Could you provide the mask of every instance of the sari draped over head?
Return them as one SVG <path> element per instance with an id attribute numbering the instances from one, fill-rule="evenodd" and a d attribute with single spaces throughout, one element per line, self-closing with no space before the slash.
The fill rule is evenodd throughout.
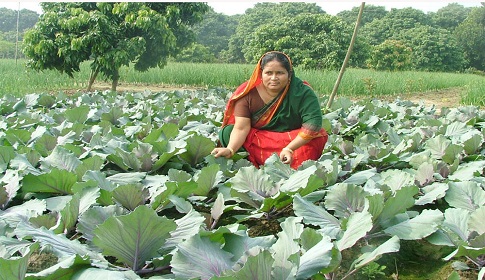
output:
<path id="1" fill-rule="evenodd" d="M 252 127 L 243 146 L 249 154 L 248 159 L 257 167 L 263 164 L 266 159 L 274 153 L 279 154 L 297 135 L 311 141 L 293 152 L 293 160 L 291 166 L 296 169 L 303 161 L 310 159 L 315 160 L 320 157 L 328 137 L 327 133 L 322 127 L 322 115 L 319 101 L 313 90 L 308 83 L 296 77 L 292 68 L 288 84 L 277 97 L 251 116 Z M 252 90 L 262 83 L 262 71 L 261 64 L 264 54 L 256 66 L 249 80 L 240 85 L 231 96 L 226 106 L 221 131 L 219 135 L 222 145 L 227 146 L 232 129 L 235 122 L 234 109 L 236 101 L 247 95 Z M 290 58 L 285 55 L 291 63 Z"/>

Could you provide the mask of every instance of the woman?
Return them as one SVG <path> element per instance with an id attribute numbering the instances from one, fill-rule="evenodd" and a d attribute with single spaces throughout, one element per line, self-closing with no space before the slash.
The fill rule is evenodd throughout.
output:
<path id="1" fill-rule="evenodd" d="M 271 51 L 262 56 L 249 80 L 238 87 L 231 97 L 226 107 L 222 127 L 219 136 L 222 147 L 215 148 L 211 153 L 216 157 L 222 157 L 231 158 L 242 146 L 249 154 L 248 159 L 257 167 L 264 164 L 265 160 L 274 153 L 278 154 L 281 160 L 295 169 L 305 160 L 317 160 L 321 155 L 328 137 L 327 133 L 322 127 L 322 115 L 319 101 L 309 84 L 295 77 L 290 58 L 282 52 Z"/>

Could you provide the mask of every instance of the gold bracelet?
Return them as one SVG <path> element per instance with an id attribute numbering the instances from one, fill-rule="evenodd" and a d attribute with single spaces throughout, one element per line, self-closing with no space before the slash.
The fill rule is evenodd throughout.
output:
<path id="1" fill-rule="evenodd" d="M 291 149 L 287 147 L 285 147 L 281 150 L 285 150 L 291 153 L 292 155 L 294 151 Z"/>
<path id="2" fill-rule="evenodd" d="M 231 154 L 231 158 L 235 153 L 234 150 L 232 148 L 228 147 L 225 147 L 230 150 Z"/>

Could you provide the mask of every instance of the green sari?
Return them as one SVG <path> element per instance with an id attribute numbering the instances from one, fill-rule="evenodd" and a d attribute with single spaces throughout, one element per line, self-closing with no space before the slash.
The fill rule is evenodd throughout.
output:
<path id="1" fill-rule="evenodd" d="M 319 158 L 329 135 L 322 128 L 322 114 L 318 98 L 309 84 L 296 77 L 293 70 L 290 81 L 283 91 L 271 102 L 252 115 L 253 126 L 243 146 L 250 154 L 249 159 L 256 166 L 261 165 L 264 160 L 274 152 L 278 153 L 298 135 L 304 139 L 311 140 L 308 144 L 301 147 L 295 152 L 292 167 L 298 166 L 303 160 Z M 235 120 L 235 116 L 233 115 L 235 102 L 247 94 L 262 82 L 261 77 L 261 58 L 250 79 L 238 87 L 229 100 L 225 110 L 223 124 L 219 136 L 222 146 L 227 147 Z"/>

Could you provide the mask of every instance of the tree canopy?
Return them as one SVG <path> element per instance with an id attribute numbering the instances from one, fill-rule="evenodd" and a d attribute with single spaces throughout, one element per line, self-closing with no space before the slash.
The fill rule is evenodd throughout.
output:
<path id="1" fill-rule="evenodd" d="M 153 67 L 162 67 L 166 65 L 168 57 L 175 56 L 196 39 L 190 27 L 201 20 L 208 7 L 206 3 L 184 2 L 117 2 L 42 2 L 44 13 L 35 27 L 26 33 L 24 41 L 24 53 L 30 58 L 29 66 L 37 70 L 54 69 L 70 75 L 79 70 L 80 64 L 84 61 L 91 61 L 92 74 L 88 87 L 88 91 L 99 72 L 108 79 L 112 81 L 112 90 L 115 91 L 119 78 L 119 70 L 121 66 L 127 66 L 132 63 L 137 71 L 144 71 Z"/>
<path id="2" fill-rule="evenodd" d="M 23 53 L 18 52 L 17 43 L 17 39 L 20 43 L 23 39 L 23 35 L 25 31 L 33 27 L 38 20 L 39 16 L 36 12 L 26 9 L 24 9 L 17 11 L 5 8 L 0 8 L 0 58 L 12 58 L 21 57 Z M 17 30 L 17 18 L 18 20 L 18 33 Z"/>
<path id="3" fill-rule="evenodd" d="M 19 26 L 18 28 L 20 32 L 30 28 L 38 21 L 39 15 L 35 12 L 27 9 L 23 9 L 19 11 L 15 11 L 7 8 L 0 8 L 0 32 L 8 32 L 17 30 L 17 18 L 19 15 Z"/>
<path id="4" fill-rule="evenodd" d="M 458 41 L 465 51 L 465 57 L 470 67 L 483 71 L 485 71 L 485 6 L 473 9 L 468 17 L 456 28 L 455 33 Z"/>
<path id="5" fill-rule="evenodd" d="M 227 49 L 228 44 L 231 37 L 235 32 L 239 20 L 239 16 L 229 16 L 219 13 L 214 12 L 211 8 L 204 16 L 202 21 L 199 24 L 195 25 L 193 29 L 196 35 L 196 42 L 204 46 L 216 57 L 220 58 L 224 55 L 223 50 Z"/>
<path id="6" fill-rule="evenodd" d="M 314 3 L 288 2 L 275 3 L 271 2 L 265 2 L 261 3 L 257 3 L 254 8 L 248 9 L 244 15 L 240 19 L 234 35 L 230 39 L 228 47 L 227 56 L 230 62 L 245 62 L 247 54 L 244 54 L 243 50 L 250 42 L 249 36 L 260 26 L 270 22 L 275 21 L 281 24 L 285 22 L 286 20 L 298 15 L 307 14 L 320 14 L 325 13 L 321 8 Z"/>
<path id="7" fill-rule="evenodd" d="M 439 27 L 452 31 L 461 23 L 467 18 L 471 11 L 471 9 L 463 6 L 458 3 L 450 3 L 450 4 L 440 9 L 435 13 L 430 14 L 433 24 Z"/>
<path id="8" fill-rule="evenodd" d="M 385 16 L 379 19 L 374 20 L 366 25 L 362 28 L 361 36 L 374 47 L 369 61 L 369 67 L 379 69 L 386 68 L 394 64 L 395 68 L 390 70 L 411 69 L 427 71 L 458 71 L 463 70 L 465 62 L 463 55 L 463 50 L 454 36 L 451 31 L 434 24 L 432 18 L 421 11 L 411 8 L 393 9 Z M 399 59 L 394 63 L 389 63 L 390 56 Z M 407 63 L 408 50 L 411 49 L 410 58 L 410 63 Z M 395 53 L 391 55 L 389 51 L 394 48 Z"/>
<path id="9" fill-rule="evenodd" d="M 384 6 L 366 5 L 365 4 L 361 20 L 360 25 L 363 26 L 368 23 L 373 21 L 373 20 L 382 18 L 389 13 Z M 354 25 L 360 10 L 360 7 L 357 6 L 352 8 L 351 10 L 345 10 L 338 13 L 337 16 L 341 18 L 349 24 Z"/>
<path id="10" fill-rule="evenodd" d="M 464 62 L 463 51 L 452 34 L 445 29 L 424 25 L 419 25 L 417 27 L 405 30 L 394 37 L 406 43 L 407 46 L 412 47 L 412 54 L 411 56 L 413 69 L 418 69 L 424 71 L 439 71 L 450 72 L 464 70 L 462 69 Z"/>
<path id="11" fill-rule="evenodd" d="M 295 66 L 302 66 L 308 68 L 331 69 L 336 69 L 341 66 L 346 54 L 346 50 L 351 38 L 352 32 L 352 28 L 347 24 L 337 17 L 325 14 L 301 14 L 290 18 L 283 22 L 270 21 L 266 24 L 259 26 L 248 38 L 248 43 L 243 48 L 243 52 L 247 61 L 256 62 L 263 53 L 272 50 L 280 50 L 289 54 Z"/>

